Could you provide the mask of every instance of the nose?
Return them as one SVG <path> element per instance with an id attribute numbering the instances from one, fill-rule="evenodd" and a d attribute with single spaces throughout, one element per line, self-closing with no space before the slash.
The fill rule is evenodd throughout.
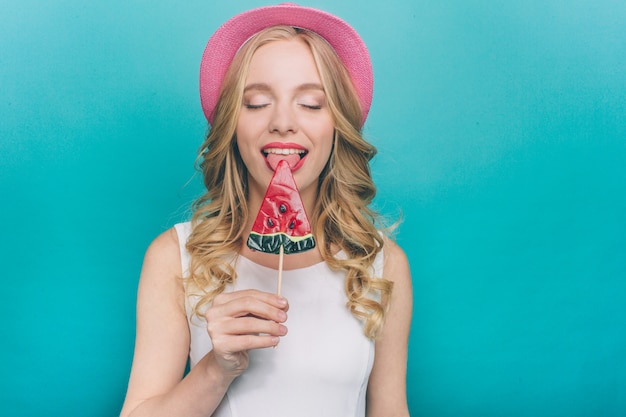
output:
<path id="1" fill-rule="evenodd" d="M 277 133 L 281 135 L 285 135 L 291 133 L 296 133 L 298 129 L 297 121 L 293 109 L 289 103 L 279 103 L 274 107 L 268 127 L 271 133 Z"/>

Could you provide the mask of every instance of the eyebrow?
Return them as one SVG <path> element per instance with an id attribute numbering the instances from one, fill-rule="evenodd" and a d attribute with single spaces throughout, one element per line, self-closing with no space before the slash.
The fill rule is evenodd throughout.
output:
<path id="1" fill-rule="evenodd" d="M 247 85 L 244 89 L 244 93 L 251 90 L 264 91 L 271 91 L 271 87 L 265 83 L 255 83 Z M 300 85 L 296 89 L 296 91 L 317 90 L 324 91 L 323 85 L 316 83 L 305 83 Z"/>

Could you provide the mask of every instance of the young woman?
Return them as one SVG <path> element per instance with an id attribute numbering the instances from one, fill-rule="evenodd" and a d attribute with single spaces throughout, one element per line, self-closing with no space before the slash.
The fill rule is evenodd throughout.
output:
<path id="1" fill-rule="evenodd" d="M 289 3 L 247 11 L 226 22 L 209 40 L 201 65 L 200 87 L 203 109 L 211 126 L 198 158 L 207 191 L 194 205 L 193 221 L 178 225 L 156 238 L 147 251 L 138 291 L 136 347 L 123 416 L 338 416 L 408 416 L 405 385 L 408 336 L 412 303 L 409 267 L 403 251 L 380 231 L 375 213 L 367 207 L 375 193 L 368 165 L 376 150 L 361 137 L 361 128 L 367 116 L 372 96 L 372 73 L 369 56 L 358 34 L 345 22 L 327 13 Z M 275 168 L 283 160 L 289 164 L 311 224 L 316 243 L 315 249 L 284 256 L 283 293 L 276 295 L 277 255 L 252 250 L 245 244 Z"/>

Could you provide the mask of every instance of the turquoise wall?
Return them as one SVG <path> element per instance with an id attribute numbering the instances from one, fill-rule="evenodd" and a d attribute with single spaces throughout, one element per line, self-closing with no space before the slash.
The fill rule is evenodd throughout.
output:
<path id="1" fill-rule="evenodd" d="M 614 416 L 626 414 L 626 3 L 622 1 L 545 0 L 515 1 L 454 0 L 389 2 L 313 0 L 309 3 L 346 17 L 362 34 L 370 48 L 376 71 L 375 100 L 365 132 L 381 151 L 372 165 L 380 193 L 375 204 L 386 214 L 404 216 L 398 238 L 411 260 L 415 305 L 410 347 L 408 391 L 413 416 Z M 113 416 L 120 410 L 132 357 L 136 286 L 144 251 L 154 236 L 187 216 L 189 204 L 200 188 L 193 170 L 195 151 L 206 129 L 197 94 L 198 63 L 206 41 L 217 25 L 236 13 L 263 2 L 151 1 L 3 0 L 0 15 L 0 252 L 2 283 L 0 294 L 1 342 L 0 414 L 8 416 Z"/>

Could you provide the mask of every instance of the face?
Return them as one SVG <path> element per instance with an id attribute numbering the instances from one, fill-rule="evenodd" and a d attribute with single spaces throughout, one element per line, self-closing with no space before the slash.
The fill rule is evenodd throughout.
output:
<path id="1" fill-rule="evenodd" d="M 305 43 L 297 39 L 270 42 L 259 48 L 253 55 L 247 76 L 241 110 L 236 129 L 237 144 L 242 158 L 249 172 L 248 182 L 251 194 L 263 196 L 279 160 L 286 160 L 289 164 L 302 197 L 315 198 L 319 176 L 329 158 L 332 149 L 334 126 L 320 78 L 311 51 Z"/>

